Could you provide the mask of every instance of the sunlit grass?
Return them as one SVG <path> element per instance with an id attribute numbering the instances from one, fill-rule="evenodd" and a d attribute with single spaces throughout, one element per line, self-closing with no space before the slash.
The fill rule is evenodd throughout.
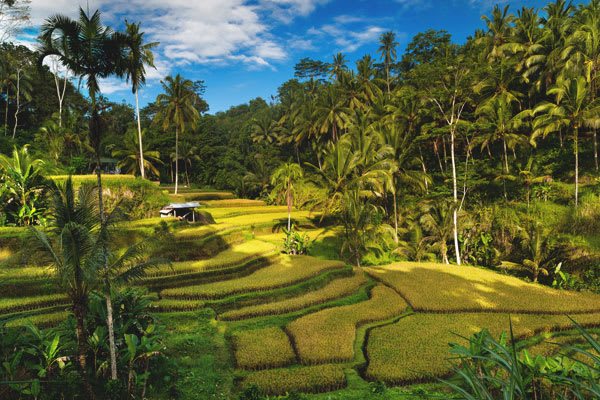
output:
<path id="1" fill-rule="evenodd" d="M 531 284 L 515 277 L 504 275 L 491 271 L 473 267 L 448 265 L 432 263 L 420 263 L 402 262 L 386 266 L 364 269 L 377 279 L 394 288 L 401 293 L 416 311 L 453 312 L 486 311 L 546 313 L 551 314 L 590 312 L 600 312 L 600 295 L 557 290 L 537 284 Z"/>
<path id="2" fill-rule="evenodd" d="M 371 290 L 371 298 L 367 301 L 351 305 L 326 309 L 303 317 L 287 325 L 286 329 L 294 341 L 296 350 L 301 362 L 307 364 L 314 364 L 332 362 L 343 362 L 351 360 L 354 356 L 354 341 L 357 326 L 369 322 L 387 319 L 400 314 L 406 310 L 406 304 L 402 298 L 390 288 L 383 286 L 377 286 Z"/>
<path id="3" fill-rule="evenodd" d="M 212 299 L 222 298 L 234 294 L 273 289 L 290 285 L 309 279 L 325 271 L 343 268 L 344 264 L 339 262 L 319 260 L 305 256 L 281 256 L 272 264 L 242 278 L 193 286 L 162 290 L 162 296 L 169 298 Z"/>

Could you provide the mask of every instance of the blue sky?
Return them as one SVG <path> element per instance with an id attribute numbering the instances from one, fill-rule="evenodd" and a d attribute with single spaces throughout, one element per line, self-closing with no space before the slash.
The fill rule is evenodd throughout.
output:
<path id="1" fill-rule="evenodd" d="M 293 77 L 295 63 L 304 57 L 329 61 L 334 53 L 343 52 L 352 63 L 367 53 L 376 56 L 378 38 L 383 31 L 392 30 L 397 34 L 400 55 L 414 35 L 428 29 L 445 30 L 451 33 L 454 41 L 460 43 L 477 28 L 485 28 L 481 16 L 489 13 L 496 1 L 480 0 L 459 1 L 454 0 L 233 0 L 89 0 L 89 9 L 101 9 L 105 23 L 117 29 L 123 28 L 123 19 L 142 22 L 142 28 L 151 40 L 161 42 L 155 54 L 157 69 L 148 71 L 148 85 L 139 92 L 141 105 L 154 100 L 161 89 L 160 79 L 167 74 L 181 73 L 186 78 L 205 81 L 207 86 L 205 97 L 210 106 L 210 113 L 222 111 L 260 96 L 268 100 L 280 84 Z M 76 16 L 79 2 L 71 0 L 32 0 L 32 23 L 38 26 L 47 17 L 57 12 Z M 113 78 L 102 83 L 103 93 L 115 101 L 126 100 L 133 105 L 134 99 L 127 84 Z M 544 7 L 548 1 L 524 0 L 499 3 L 509 4 L 514 14 L 522 6 Z"/>

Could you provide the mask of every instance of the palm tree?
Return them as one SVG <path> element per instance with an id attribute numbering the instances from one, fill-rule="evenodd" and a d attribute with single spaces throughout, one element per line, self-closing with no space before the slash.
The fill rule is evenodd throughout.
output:
<path id="1" fill-rule="evenodd" d="M 365 55 L 363 58 L 357 61 L 357 79 L 359 83 L 363 97 L 367 102 L 369 104 L 373 103 L 376 97 L 381 94 L 381 90 L 376 83 L 376 79 L 374 79 L 375 71 L 373 64 L 374 63 L 370 55 Z"/>
<path id="2" fill-rule="evenodd" d="M 251 121 L 252 126 L 252 130 L 251 137 L 254 142 L 260 142 L 264 140 L 271 144 L 272 143 L 277 142 L 278 136 L 278 132 L 280 131 L 280 127 L 277 121 L 273 117 L 271 109 L 268 109 L 263 112 L 256 118 Z"/>
<path id="3" fill-rule="evenodd" d="M 87 363 L 87 345 L 88 335 L 84 325 L 88 302 L 88 297 L 92 290 L 99 288 L 102 284 L 101 275 L 103 264 L 102 260 L 104 254 L 97 216 L 97 202 L 92 198 L 95 194 L 91 187 L 83 185 L 76 194 L 70 177 L 64 186 L 58 186 L 53 190 L 51 198 L 51 222 L 48 232 L 32 228 L 30 245 L 35 246 L 33 253 L 44 258 L 52 267 L 57 277 L 57 281 L 61 288 L 70 299 L 73 313 L 77 322 L 76 336 L 77 340 L 77 359 L 79 370 L 88 400 L 94 397 L 88 380 Z"/>
<path id="4" fill-rule="evenodd" d="M 324 134 L 330 130 L 331 130 L 331 137 L 333 141 L 336 141 L 338 137 L 338 130 L 341 130 L 346 124 L 351 110 L 344 105 L 345 101 L 339 90 L 334 85 L 330 85 L 325 89 L 323 90 L 319 99 L 315 113 L 317 116 L 317 123 L 320 128 L 319 130 L 321 134 Z"/>
<path id="5" fill-rule="evenodd" d="M 455 203 L 447 201 L 439 201 L 428 207 L 420 220 L 421 225 L 426 229 L 428 233 L 427 240 L 432 242 L 432 246 L 438 247 L 443 263 L 449 264 L 447 253 L 447 245 L 448 239 L 452 236 L 454 228 L 453 218 L 456 207 Z"/>
<path id="6" fill-rule="evenodd" d="M 379 40 L 380 46 L 377 52 L 381 53 L 380 59 L 384 60 L 384 64 L 386 71 L 386 75 L 387 91 L 389 96 L 390 90 L 390 67 L 392 63 L 396 61 L 397 57 L 396 48 L 398 44 L 395 40 L 395 34 L 391 30 L 382 34 Z"/>
<path id="7" fill-rule="evenodd" d="M 185 168 L 186 180 L 188 188 L 190 184 L 188 169 L 188 165 L 191 170 L 193 161 L 197 161 L 201 159 L 197 153 L 198 149 L 197 146 L 193 146 L 186 142 L 184 142 L 179 154 L 180 159 L 184 164 Z"/>
<path id="8" fill-rule="evenodd" d="M 88 310 L 89 296 L 92 291 L 104 288 L 106 281 L 122 284 L 133 282 L 145 276 L 146 270 L 169 262 L 159 259 L 145 260 L 149 241 L 143 241 L 122 251 L 119 246 L 116 252 L 106 252 L 110 247 L 110 231 L 117 219 L 112 215 L 101 225 L 98 217 L 99 206 L 95 187 L 83 184 L 76 192 L 70 176 L 63 185 L 55 185 L 51 193 L 50 222 L 49 229 L 42 231 L 32 226 L 30 233 L 33 248 L 30 252 L 38 261 L 47 262 L 54 271 L 58 285 L 70 299 L 73 313 L 77 322 L 76 332 L 77 342 L 77 360 L 83 384 L 86 390 L 87 399 L 94 398 L 87 376 L 87 357 L 88 335 L 84 322 Z"/>
<path id="9" fill-rule="evenodd" d="M 129 130 L 118 148 L 112 151 L 112 156 L 120 160 L 118 164 L 118 167 L 130 174 L 134 174 L 140 170 L 142 160 L 144 167 L 156 176 L 161 176 L 155 164 L 162 164 L 159 152 L 150 150 L 144 142 L 142 149 L 142 153 L 139 152 L 139 136 L 138 132 Z M 142 132 L 142 138 L 146 134 L 145 128 Z"/>
<path id="10" fill-rule="evenodd" d="M 55 166 L 58 166 L 58 161 L 62 153 L 64 143 L 63 139 L 62 130 L 59 125 L 52 121 L 48 121 L 40 128 L 38 133 L 35 136 L 35 141 L 38 142 L 45 143 L 47 147 L 49 155 L 50 155 L 54 162 Z"/>
<path id="11" fill-rule="evenodd" d="M 519 227 L 518 234 L 521 247 L 525 254 L 525 258 L 519 263 L 502 262 L 502 266 L 506 268 L 514 268 L 526 270 L 531 273 L 532 282 L 538 282 L 539 274 L 546 276 L 549 274 L 548 269 L 554 259 L 552 255 L 556 242 L 556 236 L 555 232 L 548 228 L 540 221 L 530 221 L 523 227 Z"/>
<path id="12" fill-rule="evenodd" d="M 329 213 L 334 213 L 341 210 L 337 207 L 343 202 L 343 194 L 356 184 L 356 177 L 355 173 L 361 161 L 359 155 L 352 151 L 352 145 L 349 137 L 346 135 L 336 142 L 330 142 L 326 148 L 321 168 L 309 163 L 307 164 L 315 170 L 319 186 L 326 188 L 326 199 L 322 207 L 323 212 L 322 218 Z"/>
<path id="13" fill-rule="evenodd" d="M 333 61 L 331 65 L 330 64 L 331 71 L 330 76 L 333 77 L 335 76 L 336 80 L 340 81 L 339 80 L 342 72 L 348 70 L 347 63 L 347 61 L 345 55 L 341 53 L 337 53 L 337 54 L 333 56 Z"/>
<path id="14" fill-rule="evenodd" d="M 483 39 L 486 43 L 488 58 L 490 61 L 494 61 L 503 57 L 504 53 L 503 45 L 507 43 L 509 40 L 511 29 L 511 25 L 515 18 L 513 14 L 508 14 L 509 5 L 506 5 L 502 10 L 499 5 L 496 5 L 492 11 L 492 19 L 484 15 L 481 19 L 485 21 L 488 31 L 487 35 Z"/>
<path id="15" fill-rule="evenodd" d="M 549 89 L 547 94 L 555 97 L 555 103 L 544 102 L 535 107 L 533 113 L 537 115 L 533 125 L 534 130 L 530 140 L 535 144 L 535 139 L 541 135 L 544 137 L 549 133 L 565 128 L 572 133 L 575 159 L 575 209 L 577 209 L 578 203 L 579 165 L 579 149 L 578 142 L 580 129 L 585 126 L 590 127 L 600 127 L 600 105 L 597 98 L 592 102 L 588 102 L 590 88 L 583 75 L 563 80 L 557 85 Z"/>
<path id="16" fill-rule="evenodd" d="M 175 125 L 176 132 L 175 137 L 175 195 L 178 191 L 178 167 L 179 153 L 178 144 L 179 132 L 184 133 L 186 124 L 190 124 L 193 129 L 200 115 L 193 104 L 195 95 L 193 82 L 184 78 L 178 73 L 175 77 L 171 76 L 166 77 L 161 83 L 165 93 L 159 94 L 156 101 L 158 109 L 155 120 L 162 122 L 162 126 L 165 131 L 171 126 Z"/>
<path id="17" fill-rule="evenodd" d="M 398 208 L 397 194 L 404 189 L 409 188 L 423 189 L 429 179 L 426 174 L 414 168 L 417 162 L 417 157 L 414 151 L 415 149 L 414 132 L 395 124 L 381 126 L 379 133 L 382 141 L 392 150 L 391 159 L 395 167 L 391 175 L 391 179 L 389 183 L 389 188 L 392 193 L 394 214 L 394 240 L 398 243 Z"/>
<path id="18" fill-rule="evenodd" d="M 477 109 L 475 114 L 479 117 L 479 121 L 484 123 L 486 133 L 475 139 L 474 144 L 480 142 L 481 150 L 488 148 L 490 144 L 497 141 L 501 141 L 503 145 L 504 155 L 504 175 L 509 174 L 508 153 L 508 148 L 514 149 L 518 144 L 525 141 L 517 129 L 523 125 L 523 118 L 530 113 L 526 112 L 517 114 L 513 114 L 513 108 L 510 96 L 504 95 L 498 95 L 481 104 Z M 504 182 L 504 197 L 507 198 L 506 185 Z"/>
<path id="19" fill-rule="evenodd" d="M 66 16 L 58 14 L 47 19 L 43 25 L 39 36 L 40 46 L 39 64 L 41 65 L 46 57 L 53 56 L 76 76 L 86 81 L 89 96 L 91 100 L 91 116 L 89 120 L 89 142 L 95 153 L 98 191 L 100 225 L 104 225 L 105 219 L 101 173 L 101 148 L 102 125 L 97 97 L 100 92 L 99 79 L 113 75 L 122 76 L 124 72 L 124 59 L 123 48 L 125 41 L 122 35 L 115 33 L 109 28 L 102 24 L 100 11 L 96 10 L 91 16 L 80 7 L 78 20 L 74 20 Z M 107 318 L 111 363 L 111 379 L 117 380 L 116 350 L 114 338 L 114 332 L 110 291 L 110 282 L 106 280 Z M 105 270 L 108 269 L 107 253 L 105 250 Z"/>
<path id="20" fill-rule="evenodd" d="M 126 47 L 125 72 L 127 81 L 132 83 L 132 91 L 136 97 L 136 110 L 138 130 L 139 154 L 139 164 L 142 178 L 145 178 L 145 164 L 144 160 L 142 135 L 139 106 L 139 87 L 145 84 L 146 78 L 145 65 L 154 68 L 154 57 L 152 51 L 159 43 L 158 42 L 144 43 L 144 32 L 139 32 L 140 23 L 129 23 L 126 19 L 125 22 L 127 28 L 125 33 Z"/>
<path id="21" fill-rule="evenodd" d="M 271 183 L 274 187 L 272 192 L 272 196 L 276 197 L 276 201 L 279 203 L 281 196 L 285 196 L 286 203 L 288 211 L 288 221 L 287 228 L 289 232 L 291 229 L 291 211 L 294 204 L 295 191 L 296 186 L 301 180 L 303 176 L 302 169 L 299 164 L 288 161 L 275 170 L 271 177 Z"/>

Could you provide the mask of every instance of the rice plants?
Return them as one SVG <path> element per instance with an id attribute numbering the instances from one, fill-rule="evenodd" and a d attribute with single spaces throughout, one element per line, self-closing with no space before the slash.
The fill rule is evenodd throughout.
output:
<path id="1" fill-rule="evenodd" d="M 299 310 L 305 308 L 337 299 L 351 294 L 355 292 L 363 285 L 367 283 L 367 279 L 362 271 L 357 271 L 354 276 L 334 280 L 321 289 L 307 293 L 298 297 L 287 299 L 281 301 L 251 306 L 229 311 L 224 313 L 218 317 L 222 320 L 237 320 L 256 317 L 260 316 L 282 314 Z"/>
<path id="2" fill-rule="evenodd" d="M 218 208 L 221 207 L 243 207 L 260 206 L 264 206 L 265 202 L 260 200 L 240 199 L 225 199 L 223 200 L 214 200 L 204 201 L 203 203 L 210 207 Z"/>
<path id="3" fill-rule="evenodd" d="M 314 364 L 332 362 L 345 362 L 351 360 L 354 355 L 354 343 L 356 328 L 359 325 L 370 322 L 390 318 L 403 312 L 406 308 L 406 303 L 396 292 L 386 286 L 377 286 L 371 290 L 371 298 L 367 301 L 351 305 L 326 309 L 303 317 L 287 325 L 286 329 L 292 338 L 301 362 L 307 364 Z"/>
<path id="4" fill-rule="evenodd" d="M 162 312 L 190 311 L 192 311 L 203 308 L 205 305 L 205 301 L 195 300 L 179 300 L 165 299 L 161 299 L 155 304 L 157 311 Z"/>
<path id="5" fill-rule="evenodd" d="M 25 311 L 62 304 L 66 304 L 68 301 L 66 296 L 58 294 L 52 294 L 52 295 L 24 298 L 0 298 L 0 315 L 3 314 L 13 313 L 21 311 Z"/>
<path id="6" fill-rule="evenodd" d="M 253 240 L 234 245 L 208 259 L 194 261 L 174 262 L 171 267 L 167 266 L 163 266 L 148 272 L 147 277 L 158 277 L 222 269 L 237 265 L 252 258 L 258 257 L 269 253 L 275 251 L 275 246 L 265 242 L 257 240 Z"/>
<path id="7" fill-rule="evenodd" d="M 94 184 L 97 182 L 97 175 L 93 174 L 87 175 L 60 175 L 48 176 L 49 179 L 56 181 L 66 181 L 70 176 L 73 182 L 73 183 L 88 182 Z M 136 179 L 135 175 L 130 175 L 122 174 L 124 175 L 102 174 L 102 182 L 126 182 L 129 180 Z"/>
<path id="8" fill-rule="evenodd" d="M 7 327 L 16 327 L 21 326 L 24 320 L 28 320 L 39 328 L 44 328 L 56 326 L 58 325 L 66 319 L 71 312 L 65 311 L 57 311 L 55 312 L 47 313 L 35 315 L 27 316 L 19 319 L 15 319 L 8 322 L 6 324 Z"/>
<path id="9" fill-rule="evenodd" d="M 211 215 L 215 218 L 225 218 L 237 216 L 241 215 L 256 214 L 276 213 L 280 213 L 287 212 L 287 206 L 264 206 L 233 207 L 217 208 L 211 208 L 209 211 Z"/>
<path id="10" fill-rule="evenodd" d="M 462 337 L 467 338 L 486 327 L 493 336 L 498 336 L 501 332 L 509 330 L 509 315 L 498 313 L 463 313 L 459 314 L 417 314 L 401 319 L 396 323 L 371 330 L 368 336 L 366 351 L 369 362 L 364 375 L 368 380 L 383 381 L 393 384 L 401 384 L 428 380 L 432 376 L 442 376 L 450 372 L 450 367 L 446 360 L 450 356 L 448 343 L 467 343 Z M 516 339 L 521 339 L 553 330 L 572 329 L 572 324 L 566 316 L 552 315 L 510 314 Z M 583 314 L 575 316 L 575 320 L 585 326 L 600 324 L 600 314 Z"/>
<path id="11" fill-rule="evenodd" d="M 234 357 L 238 368 L 254 370 L 261 369 L 282 367 L 294 363 L 296 358 L 290 341 L 287 335 L 281 328 L 275 327 L 236 332 L 232 336 L 232 341 L 234 349 Z"/>
<path id="12" fill-rule="evenodd" d="M 241 215 L 227 218 L 221 218 L 217 221 L 230 225 L 237 226 L 255 226 L 264 223 L 277 222 L 281 221 L 287 223 L 287 219 L 288 215 L 286 211 L 281 213 L 252 214 Z M 310 216 L 308 211 L 296 211 L 293 215 L 293 220 L 306 220 Z"/>
<path id="13" fill-rule="evenodd" d="M 292 257 L 288 256 L 281 256 L 272 264 L 242 278 L 231 280 L 215 282 L 203 285 L 167 289 L 162 292 L 162 296 L 168 298 L 197 299 L 217 299 L 236 294 L 267 290 L 291 285 L 312 278 L 325 271 L 344 268 L 344 264 L 340 262 L 320 260 L 311 257 L 303 256 Z"/>
<path id="14" fill-rule="evenodd" d="M 303 367 L 284 369 L 278 369 L 266 370 L 249 373 L 242 382 L 242 386 L 255 385 L 264 393 L 271 395 L 282 395 L 292 391 L 308 393 L 313 393 L 324 392 L 342 389 L 346 386 L 346 378 L 343 370 L 339 365 L 324 365 Z"/>
<path id="15" fill-rule="evenodd" d="M 487 311 L 556 314 L 592 312 L 600 311 L 600 295 L 556 290 L 541 285 L 528 283 L 517 278 L 478 268 L 465 266 L 454 266 L 432 263 L 418 263 L 402 262 L 383 267 L 365 269 L 369 274 L 388 285 L 394 287 L 409 303 L 415 311 L 452 312 Z"/>

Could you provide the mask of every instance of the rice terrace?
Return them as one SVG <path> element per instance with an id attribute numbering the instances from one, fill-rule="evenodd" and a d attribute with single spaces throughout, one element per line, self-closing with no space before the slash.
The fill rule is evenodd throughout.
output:
<path id="1" fill-rule="evenodd" d="M 306 400 L 420 399 L 509 400 L 600 400 L 600 167 L 597 132 L 600 126 L 600 1 L 512 0 L 492 7 L 488 2 L 320 0 L 204 0 L 197 2 L 92 0 L 82 5 L 63 0 L 0 0 L 0 400 L 127 400 L 131 399 Z"/>

